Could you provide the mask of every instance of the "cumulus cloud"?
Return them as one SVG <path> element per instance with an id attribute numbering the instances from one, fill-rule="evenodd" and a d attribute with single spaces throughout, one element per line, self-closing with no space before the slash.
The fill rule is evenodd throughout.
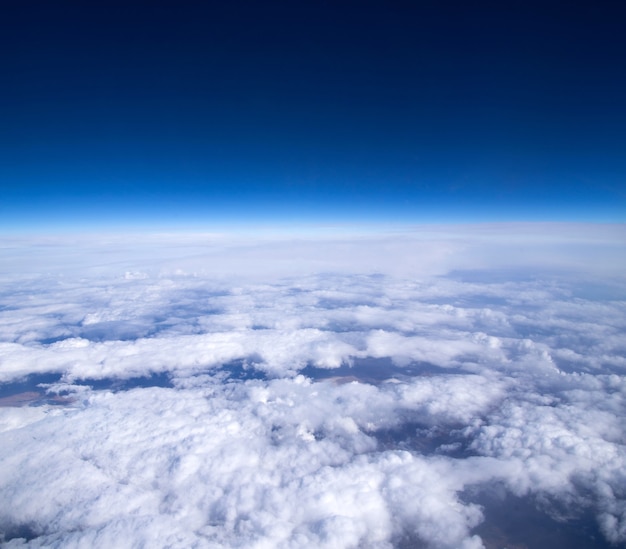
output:
<path id="1" fill-rule="evenodd" d="M 395 234 L 324 237 L 232 239 L 219 235 L 118 238 L 96 240 L 5 239 L 0 306 L 0 501 L 0 538 L 5 547 L 386 547 L 471 548 L 528 543 L 519 532 L 495 523 L 494 497 L 505 504 L 515 498 L 567 531 L 577 533 L 587 515 L 595 521 L 579 537 L 591 548 L 626 542 L 626 364 L 623 260 L 623 227 L 557 227 L 544 239 L 545 226 L 422 229 Z M 587 266 L 583 260 L 592 247 L 602 262 Z"/>

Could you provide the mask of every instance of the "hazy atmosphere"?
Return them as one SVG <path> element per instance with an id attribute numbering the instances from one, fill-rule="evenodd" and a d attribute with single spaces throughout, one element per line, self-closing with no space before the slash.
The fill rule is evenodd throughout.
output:
<path id="1" fill-rule="evenodd" d="M 607 549 L 626 545 L 626 93 L 624 14 L 619 4 L 408 2 L 7 2 L 0 23 L 1 102 L 0 147 L 0 546 L 8 548 L 133 548 Z"/>

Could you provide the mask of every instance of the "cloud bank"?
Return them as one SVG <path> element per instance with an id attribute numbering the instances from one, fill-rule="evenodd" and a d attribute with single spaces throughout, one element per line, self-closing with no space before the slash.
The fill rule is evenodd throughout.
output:
<path id="1" fill-rule="evenodd" d="M 471 548 L 503 546 L 604 547 L 626 543 L 626 296 L 624 227 L 534 226 L 445 227 L 381 234 L 258 238 L 186 235 L 70 239 L 4 238 L 0 301 L 0 499 L 0 533 L 3 547 L 384 547 Z M 538 542 L 513 526 L 533 520 L 538 531 L 560 530 Z"/>

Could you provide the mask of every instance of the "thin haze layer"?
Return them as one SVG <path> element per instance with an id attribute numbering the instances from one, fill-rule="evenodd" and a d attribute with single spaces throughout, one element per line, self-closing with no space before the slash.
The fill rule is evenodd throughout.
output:
<path id="1" fill-rule="evenodd" d="M 560 547 L 604 547 L 626 543 L 626 390 L 624 228 L 619 226 L 507 226 L 444 227 L 380 234 L 251 238 L 216 235 L 4 239 L 0 309 L 0 501 L 0 527 L 4 547 L 391 547 L 470 548 L 505 546 Z"/>

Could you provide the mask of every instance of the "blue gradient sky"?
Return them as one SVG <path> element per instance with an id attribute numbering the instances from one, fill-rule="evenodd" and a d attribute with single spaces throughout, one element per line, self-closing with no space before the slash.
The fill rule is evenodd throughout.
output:
<path id="1" fill-rule="evenodd" d="M 234 2 L 101 2 L 10 2 L 3 9 L 0 37 L 3 84 L 0 88 L 0 231 L 92 227 L 209 227 L 226 223 L 410 222 L 466 222 L 522 220 L 626 222 L 626 41 L 621 3 L 610 2 L 579 8 L 566 3 L 356 2 Z"/>

